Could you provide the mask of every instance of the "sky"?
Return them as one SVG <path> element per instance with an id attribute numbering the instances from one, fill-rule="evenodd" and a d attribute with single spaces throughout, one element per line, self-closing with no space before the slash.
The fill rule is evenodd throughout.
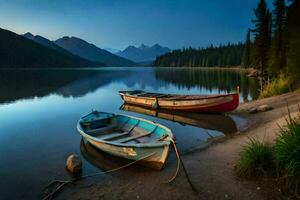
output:
<path id="1" fill-rule="evenodd" d="M 173 49 L 191 46 L 194 47 L 204 47 L 212 44 L 216 45 L 231 42 L 237 42 L 245 40 L 247 30 L 251 25 L 251 20 L 253 18 L 253 10 L 259 0 L 0 0 L 0 27 L 21 34 L 29 32 L 43 36 L 51 40 L 55 40 L 63 36 L 75 36 L 81 38 L 102 48 L 124 49 L 129 45 L 134 45 L 138 46 L 142 43 L 149 45 L 159 44 Z M 271 0 L 267 0 L 268 4 L 271 5 Z"/>

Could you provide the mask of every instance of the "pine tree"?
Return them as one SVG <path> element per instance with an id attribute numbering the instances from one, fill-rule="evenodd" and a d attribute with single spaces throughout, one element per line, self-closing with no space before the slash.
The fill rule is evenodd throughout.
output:
<path id="1" fill-rule="evenodd" d="M 253 47 L 253 51 L 252 64 L 257 68 L 263 73 L 266 73 L 266 69 L 268 58 L 268 54 L 270 43 L 270 25 L 271 15 L 267 8 L 267 6 L 265 0 L 260 0 L 256 9 L 254 10 L 256 19 L 255 19 L 251 21 L 255 23 L 255 27 L 252 31 L 254 32 L 255 38 Z"/>
<path id="2" fill-rule="evenodd" d="M 285 0 L 274 0 L 273 4 L 274 6 L 273 17 L 274 21 L 273 28 L 273 37 L 271 47 L 269 62 L 269 71 L 271 71 L 273 75 L 275 75 L 286 66 L 286 47 L 285 34 L 286 12 Z"/>
<path id="3" fill-rule="evenodd" d="M 245 46 L 244 48 L 242 64 L 244 68 L 249 68 L 250 66 L 250 59 L 251 45 L 250 30 L 248 29 L 247 33 Z"/>
<path id="4" fill-rule="evenodd" d="M 299 81 L 300 73 L 300 42 L 300 11 L 299 13 L 300 7 L 300 1 L 296 0 L 289 6 L 287 16 L 287 22 L 286 26 L 287 34 L 287 41 L 288 39 L 287 46 L 288 44 L 287 51 L 287 66 L 289 78 L 292 80 L 292 84 L 297 87 L 299 87 L 300 85 L 300 79 Z"/>

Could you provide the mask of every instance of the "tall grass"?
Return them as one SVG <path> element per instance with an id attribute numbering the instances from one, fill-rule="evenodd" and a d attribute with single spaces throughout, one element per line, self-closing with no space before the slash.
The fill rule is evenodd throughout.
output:
<path id="1" fill-rule="evenodd" d="M 289 112 L 285 127 L 281 125 L 279 133 L 273 145 L 258 141 L 257 139 L 250 139 L 248 143 L 243 147 L 239 155 L 239 159 L 237 165 L 237 171 L 241 176 L 248 177 L 255 177 L 269 175 L 277 175 L 277 179 L 283 189 L 287 189 L 288 191 L 293 192 L 293 195 L 299 198 L 300 188 L 300 116 L 293 118 Z M 272 172 L 277 172 L 276 174 Z"/>
<path id="2" fill-rule="evenodd" d="M 281 179 L 285 184 L 288 188 L 293 189 L 297 194 L 300 190 L 300 186 L 298 187 L 300 180 L 300 126 L 299 119 L 292 118 L 289 114 L 289 118 L 287 120 L 287 124 L 285 127 L 281 127 L 280 132 L 275 142 L 274 147 L 274 152 L 275 158 L 277 165 L 277 169 L 280 177 L 282 177 Z"/>
<path id="3" fill-rule="evenodd" d="M 274 166 L 274 159 L 271 145 L 259 141 L 259 140 L 252 138 L 250 138 L 249 142 L 245 145 L 239 155 L 239 160 L 237 166 L 236 165 L 239 175 L 246 177 L 251 177 L 264 176 L 269 172 L 271 171 Z"/>
<path id="4" fill-rule="evenodd" d="M 286 78 L 282 76 L 278 78 L 267 82 L 263 87 L 262 91 L 260 91 L 260 98 L 264 98 L 281 94 L 289 92 L 289 80 Z"/>

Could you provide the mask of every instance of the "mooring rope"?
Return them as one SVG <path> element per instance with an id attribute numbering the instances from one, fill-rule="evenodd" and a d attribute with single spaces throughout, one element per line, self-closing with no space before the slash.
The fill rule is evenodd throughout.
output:
<path id="1" fill-rule="evenodd" d="M 154 152 L 152 153 L 132 162 L 131 162 L 119 167 L 103 172 L 93 173 L 95 174 L 90 174 L 78 177 L 68 180 L 54 180 L 47 185 L 46 188 L 48 188 L 52 185 L 56 183 L 60 185 L 56 186 L 55 190 L 42 199 L 43 200 L 51 200 L 55 195 L 55 194 L 68 184 L 73 183 L 77 181 L 82 179 L 96 176 L 117 171 L 123 169 L 132 165 L 136 163 L 152 156 L 156 153 Z M 180 167 L 180 163 L 181 164 L 186 177 L 189 184 L 194 192 L 198 192 L 198 191 L 194 186 L 191 181 L 189 177 L 183 162 L 181 158 L 180 154 L 175 141 L 174 139 L 170 138 L 169 140 L 172 144 L 176 154 L 177 160 L 177 165 L 175 173 L 167 182 L 167 183 L 171 183 L 172 182 L 176 179 L 179 172 Z M 164 140 L 169 137 L 165 136 L 164 136 L 159 139 L 159 141 Z"/>
<path id="2" fill-rule="evenodd" d="M 189 177 L 184 164 L 182 160 L 178 149 L 176 144 L 175 140 L 171 138 L 170 141 L 173 145 L 173 147 L 175 151 L 177 159 L 177 167 L 175 173 L 171 179 L 168 179 L 170 180 L 166 183 L 170 183 L 175 180 L 177 176 L 179 171 L 180 165 L 181 164 L 186 177 L 188 182 L 191 187 L 193 191 L 198 193 L 198 191 L 192 183 Z"/>
<path id="3" fill-rule="evenodd" d="M 126 164 L 122 166 L 109 170 L 104 172 L 100 172 L 92 174 L 90 174 L 78 177 L 68 180 L 54 180 L 47 185 L 46 188 L 48 188 L 52 185 L 56 183 L 60 184 L 57 186 L 56 186 L 55 190 L 42 199 L 43 200 L 49 200 L 53 198 L 56 193 L 66 185 L 70 183 L 73 183 L 79 180 L 86 178 L 93 177 L 98 175 L 102 175 L 108 173 L 114 172 L 125 168 L 130 166 L 136 163 L 152 156 L 156 153 L 154 152 L 141 158 L 132 162 Z"/>

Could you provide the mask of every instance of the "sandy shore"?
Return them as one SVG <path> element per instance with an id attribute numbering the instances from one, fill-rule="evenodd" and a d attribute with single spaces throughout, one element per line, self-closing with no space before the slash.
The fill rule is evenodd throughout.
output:
<path id="1" fill-rule="evenodd" d="M 283 116 L 287 114 L 287 103 L 292 112 L 298 112 L 298 102 L 300 105 L 300 92 L 297 92 L 241 104 L 235 114 L 245 117 L 248 121 L 247 125 L 237 134 L 230 138 L 214 143 L 204 150 L 198 150 L 191 153 L 185 154 L 182 158 L 185 164 L 191 180 L 197 189 L 198 193 L 192 191 L 182 171 L 174 182 L 170 184 L 163 183 L 173 175 L 176 168 L 176 162 L 170 162 L 162 171 L 158 172 L 139 166 L 133 166 L 108 175 L 95 177 L 80 181 L 75 185 L 66 187 L 63 191 L 58 194 L 57 199 L 282 199 L 284 198 L 276 188 L 268 184 L 247 180 L 241 179 L 236 176 L 234 169 L 238 154 L 242 145 L 248 141 L 248 137 L 256 137 L 266 141 L 273 142 L 278 130 L 278 124 L 285 124 Z M 268 104 L 274 108 L 270 111 L 254 114 L 248 114 L 247 109 L 264 104 Z"/>

